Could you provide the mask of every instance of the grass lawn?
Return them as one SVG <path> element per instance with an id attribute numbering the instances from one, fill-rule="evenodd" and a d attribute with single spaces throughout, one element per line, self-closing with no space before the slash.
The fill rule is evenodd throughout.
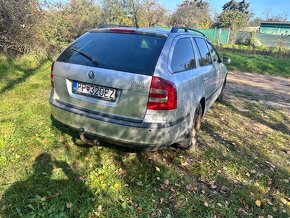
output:
<path id="1" fill-rule="evenodd" d="M 200 142 L 194 153 L 172 149 L 152 153 L 148 152 L 129 152 L 111 145 L 88 148 L 78 139 L 76 133 L 51 118 L 48 100 L 50 89 L 50 61 L 36 61 L 31 55 L 16 59 L 0 57 L 0 217 L 125 217 L 259 217 L 290 217 L 290 191 L 289 187 L 290 171 L 290 138 L 289 134 L 290 120 L 286 113 L 269 106 L 261 105 L 258 100 L 239 93 L 232 93 L 223 104 L 216 103 L 203 120 Z M 227 54 L 232 58 L 234 63 L 242 57 L 238 55 Z"/>
<path id="2" fill-rule="evenodd" d="M 223 50 L 221 53 L 222 56 L 227 56 L 231 58 L 232 62 L 228 67 L 229 70 L 233 71 L 248 72 L 253 73 L 268 74 L 277 76 L 281 76 L 289 78 L 290 76 L 290 61 L 285 59 L 278 59 L 280 58 L 270 56 L 262 55 L 244 54 L 236 52 Z"/>

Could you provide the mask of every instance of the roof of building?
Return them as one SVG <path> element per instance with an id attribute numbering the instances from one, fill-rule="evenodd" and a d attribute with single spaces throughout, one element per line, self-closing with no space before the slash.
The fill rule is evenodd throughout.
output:
<path id="1" fill-rule="evenodd" d="M 262 22 L 261 25 L 290 25 L 290 21 L 281 21 L 279 22 Z"/>

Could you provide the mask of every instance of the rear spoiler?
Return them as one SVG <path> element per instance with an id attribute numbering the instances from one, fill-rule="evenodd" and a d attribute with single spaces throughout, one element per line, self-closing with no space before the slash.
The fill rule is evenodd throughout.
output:
<path id="1" fill-rule="evenodd" d="M 157 33 L 158 32 L 142 31 L 141 29 L 134 27 L 109 27 L 111 28 L 105 27 L 107 28 L 100 28 L 94 29 L 89 32 L 94 33 L 101 33 L 99 32 L 108 33 L 115 33 L 130 34 L 134 34 L 147 35 L 151 36 L 166 37 L 167 39 L 168 35 L 167 34 Z"/>

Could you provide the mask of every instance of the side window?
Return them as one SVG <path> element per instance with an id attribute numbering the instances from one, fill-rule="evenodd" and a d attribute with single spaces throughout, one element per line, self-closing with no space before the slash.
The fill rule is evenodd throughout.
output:
<path id="1" fill-rule="evenodd" d="M 218 54 L 216 50 L 213 45 L 212 46 L 209 42 L 208 45 L 211 55 L 212 59 L 214 63 L 219 63 L 219 61 L 220 59 Z"/>
<path id="2" fill-rule="evenodd" d="M 178 41 L 175 46 L 173 53 L 171 64 L 172 71 L 175 73 L 185 71 L 196 68 L 196 63 L 194 55 L 193 49 L 190 38 L 183 38 L 179 40 Z"/>
<path id="3" fill-rule="evenodd" d="M 207 45 L 205 40 L 201 38 L 195 38 L 195 41 L 200 52 L 200 58 L 199 60 L 200 66 L 204 66 L 211 65 L 212 63 L 210 52 Z"/>

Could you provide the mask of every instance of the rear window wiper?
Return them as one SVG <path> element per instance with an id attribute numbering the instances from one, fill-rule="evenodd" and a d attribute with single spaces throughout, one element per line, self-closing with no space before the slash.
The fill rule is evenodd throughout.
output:
<path id="1" fill-rule="evenodd" d="M 96 58 L 94 58 L 82 51 L 78 50 L 74 48 L 71 48 L 71 50 L 72 50 L 83 56 L 89 60 L 96 66 L 100 65 L 98 63 L 95 59 Z"/>

